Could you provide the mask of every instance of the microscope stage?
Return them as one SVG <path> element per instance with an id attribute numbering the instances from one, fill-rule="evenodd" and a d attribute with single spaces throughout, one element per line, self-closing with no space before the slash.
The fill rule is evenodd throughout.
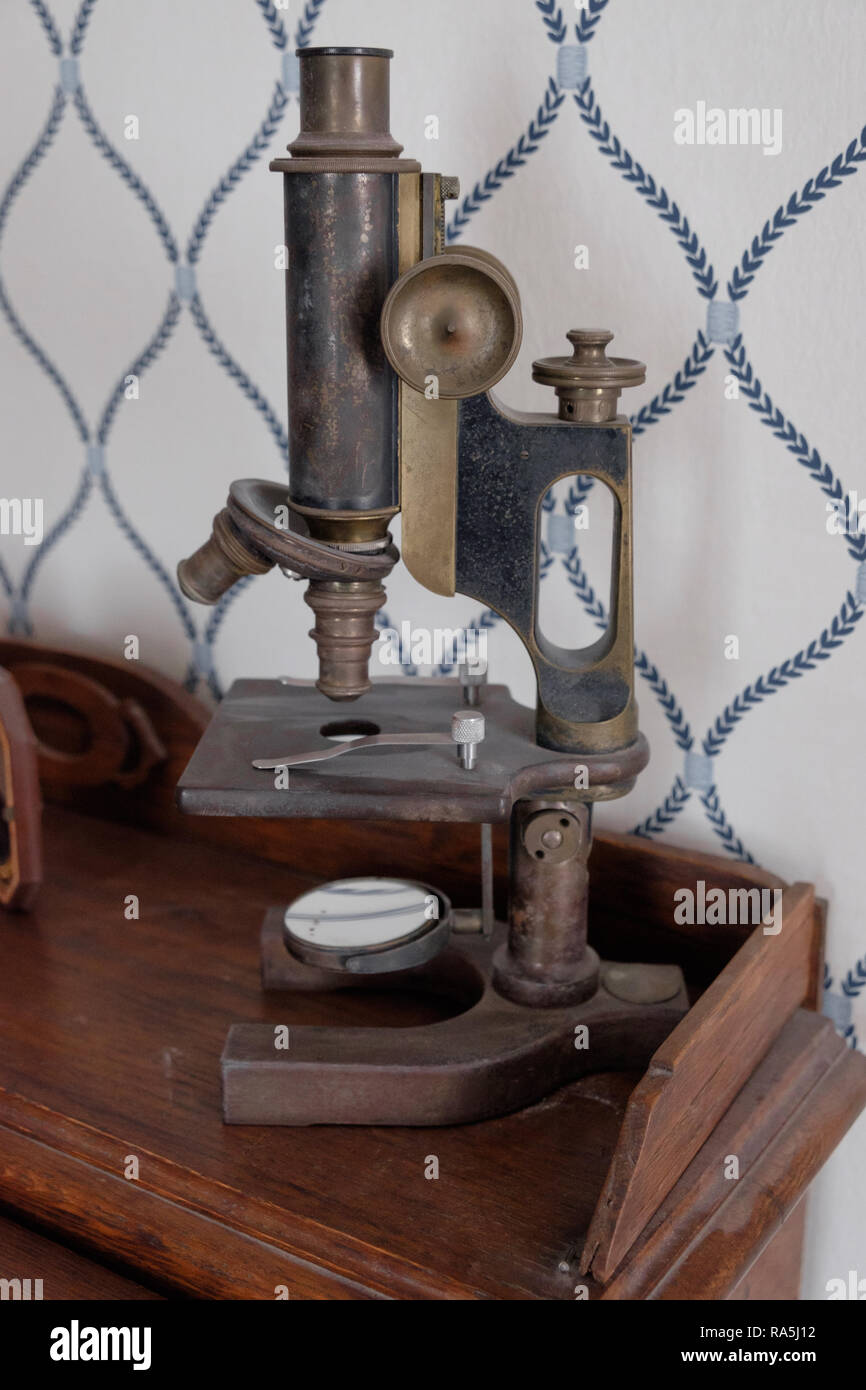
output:
<path id="1" fill-rule="evenodd" d="M 626 790 L 648 759 L 645 740 L 612 754 L 559 752 L 538 747 L 534 740 L 535 712 L 513 701 L 505 685 L 485 685 L 479 710 L 485 717 L 485 735 L 473 770 L 463 769 L 452 744 L 362 748 L 327 761 L 273 770 L 255 769 L 252 760 L 280 758 L 333 746 L 334 739 L 377 733 L 448 733 L 452 714 L 464 705 L 462 687 L 456 678 L 376 680 L 371 691 L 348 704 L 330 702 L 311 682 L 243 679 L 235 682 L 217 710 L 178 785 L 178 805 L 189 814 L 280 818 L 371 819 L 484 823 L 508 820 L 515 799 L 545 793 L 567 795 L 582 787 L 582 799 L 601 799 Z"/>

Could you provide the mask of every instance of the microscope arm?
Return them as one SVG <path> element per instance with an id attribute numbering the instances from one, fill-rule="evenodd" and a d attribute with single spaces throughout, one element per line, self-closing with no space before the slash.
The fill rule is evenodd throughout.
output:
<path id="1" fill-rule="evenodd" d="M 605 751 L 631 744 L 638 735 L 633 686 L 632 548 L 630 490 L 630 426 L 622 416 L 600 424 L 573 425 L 548 414 L 509 413 L 488 394 L 461 402 L 458 421 L 458 463 L 454 569 L 454 590 L 479 600 L 500 614 L 521 638 L 533 662 L 538 687 L 537 736 L 541 746 L 579 751 Z M 607 629 L 594 643 L 581 649 L 560 648 L 544 637 L 537 618 L 543 549 L 541 531 L 543 499 L 557 480 L 577 474 L 591 476 L 609 488 L 614 500 L 610 615 Z"/>

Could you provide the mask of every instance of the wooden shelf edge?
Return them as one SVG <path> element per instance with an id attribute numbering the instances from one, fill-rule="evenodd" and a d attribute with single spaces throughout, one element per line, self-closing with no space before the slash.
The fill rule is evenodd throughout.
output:
<path id="1" fill-rule="evenodd" d="M 866 1058 L 848 1048 L 828 1020 L 802 1009 L 796 1011 L 754 1073 L 655 1214 L 604 1291 L 604 1299 L 692 1299 L 697 1286 L 705 1299 L 729 1299 L 781 1228 L 832 1151 L 866 1104 Z M 730 1176 L 730 1159 L 737 1158 L 739 1177 Z"/>
<path id="2" fill-rule="evenodd" d="M 589 1272 L 603 1284 L 609 1281 L 657 1209 L 712 1132 L 716 1124 L 770 1048 L 792 1013 L 808 998 L 814 973 L 816 918 L 812 885 L 796 884 L 783 890 L 780 935 L 769 935 L 759 926 L 656 1052 L 630 1100 L 602 1193 L 591 1221 L 581 1259 L 581 1272 Z"/>
<path id="3" fill-rule="evenodd" d="M 140 1148 L 136 1150 L 140 1176 L 136 1181 L 123 1177 L 129 1143 L 0 1088 L 0 1200 L 98 1253 L 107 1246 L 125 1263 L 194 1297 L 273 1299 L 276 1286 L 285 1285 L 299 1298 L 476 1300 L 488 1297 L 470 1285 L 460 1283 L 316 1222 L 287 1212 Z"/>

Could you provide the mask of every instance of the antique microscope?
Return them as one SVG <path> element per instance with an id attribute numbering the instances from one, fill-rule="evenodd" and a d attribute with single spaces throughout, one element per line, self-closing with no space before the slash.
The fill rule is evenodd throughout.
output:
<path id="1" fill-rule="evenodd" d="M 408 1028 L 291 1027 L 289 1047 L 278 1050 L 272 1025 L 238 1023 L 231 1028 L 222 1059 L 224 1115 L 228 1123 L 445 1125 L 518 1110 L 585 1071 L 642 1066 L 688 1008 L 682 976 L 676 966 L 604 963 L 587 943 L 587 895 L 592 803 L 627 793 L 649 758 L 633 698 L 631 430 L 616 408 L 621 389 L 644 381 L 644 364 L 606 355 L 607 331 L 572 330 L 572 355 L 535 361 L 532 377 L 557 393 L 557 413 L 510 413 L 488 393 L 517 357 L 523 328 L 518 290 L 506 267 L 483 250 L 445 247 L 443 202 L 458 195 L 456 179 L 422 172 L 389 133 L 389 51 L 369 48 L 301 49 L 301 130 L 288 155 L 269 166 L 284 176 L 290 481 L 237 480 L 207 542 L 178 568 L 181 590 L 191 600 L 214 605 L 240 578 L 279 568 L 306 581 L 319 662 L 318 681 L 240 680 L 231 687 L 179 782 L 179 805 L 190 814 L 475 823 L 481 827 L 480 911 L 456 910 L 434 885 L 380 877 L 333 881 L 268 914 L 263 929 L 264 987 L 297 991 L 391 984 L 452 997 L 459 1013 L 443 1022 Z M 539 694 L 534 712 L 468 665 L 457 678 L 370 680 L 368 669 L 386 578 L 399 557 L 387 528 L 400 511 L 402 559 L 418 582 L 437 595 L 468 595 L 499 613 L 521 637 L 533 661 Z M 612 619 L 599 641 L 576 651 L 553 645 L 538 630 L 539 532 L 542 501 L 558 479 L 580 474 L 598 479 L 614 496 Z M 493 922 L 490 826 L 510 821 L 509 921 Z"/>

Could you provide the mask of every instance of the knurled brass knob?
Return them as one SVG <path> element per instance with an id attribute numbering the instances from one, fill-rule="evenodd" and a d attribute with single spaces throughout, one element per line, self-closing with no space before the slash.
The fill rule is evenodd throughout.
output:
<path id="1" fill-rule="evenodd" d="M 641 385 L 645 380 L 646 372 L 645 364 L 636 360 L 607 356 L 606 348 L 614 336 L 610 331 L 597 329 L 571 330 L 567 335 L 574 348 L 572 356 L 540 359 L 533 363 L 532 376 L 536 382 L 553 387 L 559 400 L 559 418 L 568 421 L 599 424 L 616 418 L 619 393 L 626 387 Z"/>

